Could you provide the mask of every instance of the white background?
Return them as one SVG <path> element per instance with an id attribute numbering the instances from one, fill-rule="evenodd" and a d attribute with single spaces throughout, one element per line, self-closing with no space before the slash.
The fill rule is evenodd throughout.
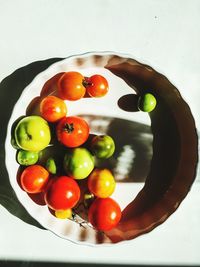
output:
<path id="1" fill-rule="evenodd" d="M 200 1 L 196 0 L 167 0 L 163 1 L 157 0 L 87 0 L 83 1 L 79 0 L 36 0 L 22 1 L 0 0 L 0 81 L 17 69 L 34 61 L 55 57 L 64 57 L 74 54 L 90 51 L 112 51 L 130 53 L 135 58 L 150 65 L 167 76 L 172 83 L 179 89 L 183 97 L 189 103 L 199 132 L 200 126 L 200 110 L 199 106 L 200 92 L 200 18 Z M 150 233 L 125 244 L 102 248 L 96 248 L 77 245 L 57 237 L 50 232 L 41 230 L 23 222 L 9 213 L 4 207 L 0 206 L 0 259 L 8 259 L 76 262 L 151 264 L 200 264 L 200 256 L 198 248 L 200 244 L 200 183 L 196 182 L 193 186 L 191 191 L 178 210 L 163 224 Z"/>

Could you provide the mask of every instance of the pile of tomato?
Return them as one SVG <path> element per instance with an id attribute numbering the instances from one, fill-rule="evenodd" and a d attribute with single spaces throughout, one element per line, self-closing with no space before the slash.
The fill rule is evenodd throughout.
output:
<path id="1" fill-rule="evenodd" d="M 57 89 L 53 95 L 49 95 L 42 98 L 39 104 L 39 115 L 26 116 L 18 121 L 14 128 L 12 142 L 17 150 L 17 161 L 22 168 L 19 179 L 19 183 L 22 189 L 30 195 L 42 194 L 45 202 L 51 212 L 59 219 L 73 218 L 75 208 L 82 202 L 86 206 L 88 220 L 95 229 L 103 231 L 109 230 L 116 226 L 119 222 L 121 217 L 121 209 L 117 202 L 110 197 L 114 192 L 116 185 L 115 179 L 112 173 L 109 169 L 100 169 L 95 166 L 95 158 L 105 160 L 112 156 L 115 150 L 115 144 L 113 138 L 108 135 L 95 135 L 90 132 L 90 127 L 84 118 L 76 116 L 68 116 L 68 109 L 66 102 L 70 105 L 70 101 L 77 101 L 85 96 L 94 97 L 102 97 L 107 94 L 109 88 L 108 81 L 102 76 L 97 74 L 90 77 L 84 77 L 80 72 L 66 72 L 57 80 Z M 57 150 L 56 153 L 43 157 L 52 149 Z M 85 182 L 83 190 L 82 182 L 83 178 Z M 37 136 L 41 137 L 38 142 Z"/>

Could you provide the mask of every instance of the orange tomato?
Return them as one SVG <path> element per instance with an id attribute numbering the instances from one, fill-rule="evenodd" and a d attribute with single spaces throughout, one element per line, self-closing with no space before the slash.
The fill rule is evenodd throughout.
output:
<path id="1" fill-rule="evenodd" d="M 21 175 L 20 178 L 21 185 L 24 190 L 28 193 L 39 193 L 43 191 L 47 183 L 49 178 L 49 174 L 47 170 L 40 165 L 32 165 L 24 169 L 24 170 Z"/>
<path id="2" fill-rule="evenodd" d="M 95 169 L 90 175 L 88 178 L 88 187 L 91 193 L 92 193 L 96 196 L 102 198 L 106 198 L 110 196 L 111 196 L 115 189 L 116 185 L 115 179 L 114 178 L 111 172 L 107 169 Z"/>
<path id="3" fill-rule="evenodd" d="M 41 101 L 40 106 L 40 112 L 42 117 L 49 122 L 55 122 L 62 118 L 66 116 L 67 112 L 67 108 L 65 102 L 61 99 L 55 96 L 47 96 Z"/>
<path id="4" fill-rule="evenodd" d="M 77 100 L 81 98 L 85 95 L 86 90 L 83 84 L 84 81 L 84 77 L 78 72 L 65 72 L 58 81 L 58 94 L 62 99 L 69 100 Z"/>
<path id="5" fill-rule="evenodd" d="M 97 74 L 85 79 L 87 80 L 85 81 L 87 93 L 92 97 L 101 97 L 107 94 L 108 90 L 108 83 L 106 79 L 102 76 Z"/>
<path id="6" fill-rule="evenodd" d="M 106 231 L 110 230 L 116 226 L 119 222 L 121 218 L 121 211 L 120 207 L 117 202 L 110 198 L 96 198 L 92 204 L 89 209 L 88 216 L 89 222 L 98 230 L 102 231 Z"/>

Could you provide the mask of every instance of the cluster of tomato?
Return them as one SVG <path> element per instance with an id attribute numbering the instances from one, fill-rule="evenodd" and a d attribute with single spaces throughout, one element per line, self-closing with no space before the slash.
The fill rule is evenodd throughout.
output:
<path id="1" fill-rule="evenodd" d="M 40 115 L 44 120 L 53 125 L 57 141 L 66 149 L 63 161 L 63 173 L 58 173 L 56 166 L 56 160 L 53 158 L 49 158 L 45 166 L 37 163 L 38 158 L 33 159 L 30 163 L 31 151 L 20 150 L 18 153 L 18 161 L 21 165 L 29 165 L 21 172 L 20 181 L 22 188 L 28 193 L 35 194 L 43 192 L 45 202 L 54 213 L 57 218 L 69 218 L 73 215 L 73 210 L 80 201 L 90 199 L 90 205 L 88 205 L 88 220 L 97 230 L 106 231 L 111 229 L 117 225 L 121 218 L 121 210 L 117 202 L 110 198 L 115 189 L 116 184 L 113 175 L 109 169 L 101 169 L 95 168 L 95 157 L 102 159 L 107 159 L 113 155 L 115 148 L 115 143 L 111 136 L 105 135 L 89 137 L 90 133 L 89 125 L 82 117 L 72 116 L 67 116 L 67 108 L 65 100 L 79 100 L 87 94 L 92 97 L 103 97 L 108 91 L 108 82 L 102 75 L 94 75 L 90 77 L 85 77 L 78 72 L 65 72 L 57 82 L 57 90 L 56 95 L 49 95 L 43 98 L 39 105 Z M 83 179 L 87 179 L 87 190 L 82 194 L 79 182 Z M 27 157 L 29 157 L 29 163 L 27 164 Z"/>

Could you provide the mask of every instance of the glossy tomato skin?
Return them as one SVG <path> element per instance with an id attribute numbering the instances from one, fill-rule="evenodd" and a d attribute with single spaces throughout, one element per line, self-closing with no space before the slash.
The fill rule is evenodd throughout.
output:
<path id="1" fill-rule="evenodd" d="M 53 210 L 65 210 L 73 208 L 77 203 L 79 201 L 80 195 L 80 189 L 77 183 L 74 179 L 67 176 L 58 176 L 60 177 L 52 178 L 45 192 L 45 201 L 48 206 Z"/>
<path id="2" fill-rule="evenodd" d="M 47 96 L 41 101 L 40 106 L 40 112 L 42 117 L 49 122 L 55 122 L 62 118 L 66 116 L 67 112 L 67 108 L 65 102 L 61 99 L 55 96 Z"/>
<path id="3" fill-rule="evenodd" d="M 58 96 L 65 100 L 69 100 L 73 101 L 77 100 L 81 98 L 85 95 L 86 90 L 83 84 L 84 80 L 84 76 L 81 73 L 77 72 L 65 72 L 58 81 Z"/>
<path id="4" fill-rule="evenodd" d="M 58 126 L 57 124 L 56 132 L 58 140 L 64 145 L 71 148 L 77 147 L 83 144 L 88 139 L 89 133 L 89 127 L 86 121 L 83 119 L 79 117 L 73 116 L 68 116 L 70 117 L 65 117 L 59 121 Z"/>
<path id="5" fill-rule="evenodd" d="M 96 198 L 92 204 L 89 209 L 88 216 L 89 221 L 93 226 L 95 228 L 98 230 L 103 231 L 108 231 L 115 227 L 119 222 L 121 218 L 121 210 L 117 202 L 110 198 Z"/>
<path id="6" fill-rule="evenodd" d="M 109 86 L 107 80 L 102 76 L 97 74 L 85 79 L 86 80 L 86 89 L 88 94 L 92 97 L 101 97 L 107 94 Z"/>
<path id="7" fill-rule="evenodd" d="M 22 188 L 28 193 L 39 193 L 43 191 L 49 179 L 49 174 L 47 170 L 40 165 L 33 165 L 29 166 L 25 169 L 23 171 L 20 177 L 20 180 Z"/>
<path id="8" fill-rule="evenodd" d="M 110 171 L 111 170 L 105 169 L 96 169 L 92 171 L 88 178 L 88 187 L 91 193 L 98 197 L 102 198 L 106 198 L 111 196 L 115 189 L 116 185 L 116 183 L 114 177 Z"/>

